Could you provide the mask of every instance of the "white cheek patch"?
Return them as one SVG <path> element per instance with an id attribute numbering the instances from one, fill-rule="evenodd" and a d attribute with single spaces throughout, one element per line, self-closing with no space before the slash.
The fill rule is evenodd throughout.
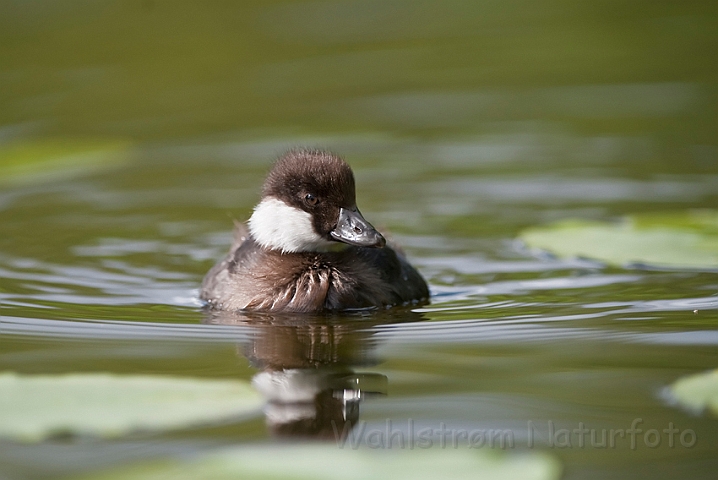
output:
<path id="1" fill-rule="evenodd" d="M 252 215 L 248 222 L 251 235 L 259 245 L 268 249 L 279 250 L 283 253 L 294 252 L 316 251 L 331 244 L 315 232 L 312 223 L 312 218 L 310 214 L 287 204 L 275 198 L 265 198 L 256 206 Z"/>

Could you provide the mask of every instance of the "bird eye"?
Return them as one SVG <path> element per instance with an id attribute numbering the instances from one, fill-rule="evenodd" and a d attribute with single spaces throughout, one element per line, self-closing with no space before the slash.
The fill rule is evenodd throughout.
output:
<path id="1" fill-rule="evenodd" d="M 305 201 L 308 205 L 313 206 L 317 204 L 318 202 L 318 198 L 315 196 L 311 194 L 306 194 L 304 198 Z"/>

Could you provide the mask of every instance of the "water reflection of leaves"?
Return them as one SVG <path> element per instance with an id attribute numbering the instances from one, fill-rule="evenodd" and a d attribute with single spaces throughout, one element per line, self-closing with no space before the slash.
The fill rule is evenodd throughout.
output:
<path id="1" fill-rule="evenodd" d="M 707 210 L 673 213 L 631 216 L 616 224 L 577 220 L 568 220 L 544 227 L 534 227 L 523 231 L 518 237 L 531 247 L 550 251 L 562 257 L 584 257 L 597 259 L 619 266 L 642 266 L 654 268 L 685 269 L 718 269 L 718 211 Z"/>
<path id="2" fill-rule="evenodd" d="M 713 414 L 718 416 L 718 370 L 713 370 L 708 372 L 688 376 L 679 379 L 670 386 L 668 390 L 672 400 L 676 400 L 681 405 L 695 411 L 702 411 L 706 409 L 710 410 Z"/>
<path id="3" fill-rule="evenodd" d="M 258 411 L 262 400 L 244 380 L 217 380 L 171 377 L 155 375 L 122 375 L 93 373 L 58 375 L 24 375 L 7 372 L 0 375 L 0 436 L 26 441 L 39 441 L 58 434 L 116 437 L 140 430 L 161 430 L 182 428 L 253 415 Z"/>
<path id="4" fill-rule="evenodd" d="M 61 138 L 48 138 L 23 142 L 14 142 L 0 147 L 0 184 L 7 183 L 19 184 L 35 183 L 84 175 L 125 163 L 130 158 L 128 154 L 130 142 L 116 139 L 59 137 Z"/>
<path id="5" fill-rule="evenodd" d="M 181 480 L 258 478 L 269 479 L 347 479 L 388 478 L 395 480 L 429 478 L 475 479 L 509 479 L 540 480 L 559 479 L 562 467 L 555 458 L 544 453 L 534 452 L 520 455 L 508 454 L 485 449 L 433 450 L 408 450 L 398 451 L 340 448 L 335 445 L 275 445 L 271 446 L 236 447 L 220 449 L 206 454 L 189 458 L 163 460 L 122 467 L 103 473 L 94 473 L 83 478 L 97 480 L 142 480 L 166 479 Z"/>

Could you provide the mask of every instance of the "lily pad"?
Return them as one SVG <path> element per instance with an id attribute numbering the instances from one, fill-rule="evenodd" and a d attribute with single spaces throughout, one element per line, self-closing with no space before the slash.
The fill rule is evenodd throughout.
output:
<path id="1" fill-rule="evenodd" d="M 0 145 L 0 184 L 17 184 L 34 183 L 83 175 L 114 166 L 127 160 L 130 143 L 125 140 L 97 138 L 61 138 L 47 138 L 29 141 L 18 141 Z"/>
<path id="2" fill-rule="evenodd" d="M 551 225 L 526 229 L 518 236 L 530 247 L 549 251 L 560 257 L 585 257 L 620 266 L 641 264 L 657 268 L 702 269 L 718 269 L 718 211 L 700 210 L 668 214 L 643 215 L 628 217 L 617 223 L 575 220 L 562 221 Z"/>
<path id="3" fill-rule="evenodd" d="M 147 375 L 126 376 L 110 374 L 26 375 L 4 372 L 0 377 L 0 436 L 26 441 L 38 441 L 56 434 L 87 434 L 105 437 L 116 437 L 133 431 L 183 428 L 258 413 L 263 402 L 259 394 L 246 381 L 198 379 Z"/>
<path id="4" fill-rule="evenodd" d="M 175 480 L 200 480 L 204 479 L 223 480 L 234 480 L 239 478 L 300 480 L 389 478 L 393 480 L 414 480 L 418 478 L 487 479 L 520 478 L 526 480 L 546 480 L 559 478 L 561 469 L 557 460 L 545 454 L 535 452 L 528 454 L 510 454 L 489 450 L 460 449 L 456 450 L 431 449 L 421 450 L 395 450 L 341 449 L 333 444 L 318 445 L 233 447 L 191 459 L 158 461 L 114 469 L 100 474 L 96 473 L 84 478 L 96 480 L 157 480 L 171 478 Z"/>
<path id="5" fill-rule="evenodd" d="M 683 406 L 695 411 L 702 411 L 707 408 L 713 412 L 713 414 L 718 415 L 718 369 L 712 371 L 688 376 L 680 379 L 673 383 L 669 388 L 670 394 L 674 398 Z"/>

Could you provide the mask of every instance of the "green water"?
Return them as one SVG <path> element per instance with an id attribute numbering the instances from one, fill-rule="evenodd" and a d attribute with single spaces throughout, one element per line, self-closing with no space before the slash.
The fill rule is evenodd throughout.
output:
<path id="1" fill-rule="evenodd" d="M 507 452 L 544 451 L 562 462 L 565 478 L 713 478 L 718 464 L 718 420 L 714 415 L 683 410 L 666 396 L 664 388 L 682 376 L 718 367 L 718 278 L 715 271 L 616 268 L 586 259 L 562 260 L 530 250 L 515 240 L 524 228 L 567 218 L 612 220 L 624 215 L 718 207 L 718 10 L 713 2 L 493 1 L 190 2 L 149 1 L 0 2 L 0 370 L 27 373 L 103 372 L 245 379 L 284 369 L 359 376 L 371 394 L 361 401 L 356 430 L 399 429 L 499 430 L 514 435 Z M 296 145 L 326 147 L 343 155 L 356 171 L 358 204 L 367 219 L 401 244 L 432 287 L 432 302 L 420 308 L 351 318 L 255 319 L 207 316 L 196 298 L 201 278 L 231 243 L 232 221 L 248 218 L 272 159 Z M 113 440 L 65 436 L 31 444 L 0 439 L 0 479 L 60 478 L 145 460 L 191 454 L 226 445 L 266 445 L 323 434 L 319 421 L 311 428 L 284 428 L 266 416 L 199 428 L 139 433 Z M 570 446 L 556 431 L 584 426 L 597 432 L 628 429 L 637 418 L 642 430 L 676 428 L 696 434 L 650 448 L 642 435 L 603 447 L 572 437 Z M 325 399 L 317 409 L 336 419 L 338 403 Z"/>

